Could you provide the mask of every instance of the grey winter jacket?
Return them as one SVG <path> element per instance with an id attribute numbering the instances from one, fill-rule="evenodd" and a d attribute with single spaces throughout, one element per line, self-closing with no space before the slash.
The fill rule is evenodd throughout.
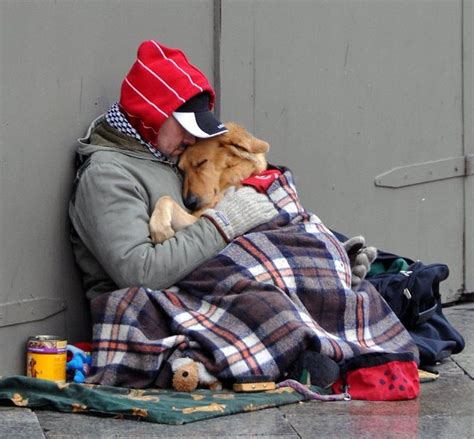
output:
<path id="1" fill-rule="evenodd" d="M 79 140 L 78 156 L 83 164 L 78 171 L 69 207 L 69 214 L 72 225 L 71 239 L 76 260 L 82 272 L 87 298 L 92 299 L 101 293 L 132 286 L 143 285 L 152 289 L 162 289 L 172 285 L 187 275 L 205 261 L 214 256 L 225 247 L 226 242 L 210 220 L 202 218 L 162 244 L 154 245 L 150 239 L 148 225 L 152 210 L 157 200 L 164 195 L 170 195 L 182 205 L 181 180 L 174 165 L 156 158 L 136 140 L 110 127 L 102 115 L 91 124 L 85 138 Z"/>

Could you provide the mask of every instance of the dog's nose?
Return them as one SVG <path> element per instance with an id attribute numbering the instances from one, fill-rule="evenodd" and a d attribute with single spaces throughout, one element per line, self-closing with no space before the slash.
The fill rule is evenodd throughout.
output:
<path id="1" fill-rule="evenodd" d="M 183 201 L 185 206 L 190 210 L 193 211 L 197 210 L 199 202 L 199 200 L 195 195 L 191 194 L 189 194 Z"/>

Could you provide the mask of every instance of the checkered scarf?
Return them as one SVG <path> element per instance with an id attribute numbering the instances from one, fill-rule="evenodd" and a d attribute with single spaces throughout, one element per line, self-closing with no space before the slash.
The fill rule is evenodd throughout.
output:
<path id="1" fill-rule="evenodd" d="M 316 215 L 306 212 L 299 202 L 290 171 L 285 171 L 270 187 L 267 192 L 280 214 L 272 221 L 233 241 L 217 256 L 205 263 L 176 285 L 168 289 L 156 291 L 140 287 L 121 290 L 98 297 L 92 302 L 93 326 L 93 367 L 88 382 L 136 387 L 169 384 L 170 372 L 169 361 L 178 356 L 187 356 L 203 362 L 208 370 L 223 380 L 250 375 L 267 375 L 277 380 L 304 350 L 313 349 L 341 362 L 372 352 L 411 353 L 417 356 L 417 349 L 406 330 L 376 290 L 366 281 L 357 293 L 350 289 L 351 272 L 347 255 L 339 242 Z"/>
<path id="2" fill-rule="evenodd" d="M 109 109 L 106 113 L 105 117 L 108 124 L 122 133 L 134 138 L 141 144 L 147 148 L 152 155 L 158 159 L 163 162 L 169 163 L 174 165 L 175 163 L 169 159 L 156 148 L 152 145 L 144 140 L 133 126 L 129 122 L 121 111 L 118 102 L 115 102 Z"/>

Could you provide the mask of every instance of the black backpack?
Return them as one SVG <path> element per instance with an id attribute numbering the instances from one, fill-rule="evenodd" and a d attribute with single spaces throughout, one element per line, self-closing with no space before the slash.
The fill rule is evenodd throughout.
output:
<path id="1" fill-rule="evenodd" d="M 440 283 L 449 276 L 449 269 L 447 265 L 438 263 L 426 265 L 422 262 L 403 257 L 403 259 L 409 267 L 396 273 L 390 272 L 381 273 L 371 276 L 370 271 L 366 279 L 373 284 L 399 318 L 418 346 L 420 354 L 420 365 L 433 365 L 452 354 L 458 353 L 465 347 L 465 341 L 461 335 L 447 320 L 443 314 L 440 293 Z M 373 263 L 381 263 L 388 268 L 401 256 L 379 250 L 377 258 Z"/>
<path id="2" fill-rule="evenodd" d="M 439 290 L 441 282 L 449 276 L 449 267 L 444 264 L 432 264 L 426 265 L 421 262 L 387 252 L 378 250 L 377 258 L 371 266 L 382 265 L 387 271 L 372 275 L 370 271 L 366 278 L 380 293 L 408 331 L 418 347 L 420 355 L 420 366 L 431 366 L 453 354 L 461 352 L 465 346 L 465 342 L 461 334 L 451 325 L 443 314 L 440 294 Z M 404 261 L 405 268 L 397 271 L 389 270 L 400 260 Z M 347 237 L 337 232 L 333 231 L 336 237 L 342 242 L 346 241 Z"/>

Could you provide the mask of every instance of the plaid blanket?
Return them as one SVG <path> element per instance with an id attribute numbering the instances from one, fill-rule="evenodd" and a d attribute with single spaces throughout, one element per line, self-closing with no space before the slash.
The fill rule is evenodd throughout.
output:
<path id="1" fill-rule="evenodd" d="M 361 355 L 380 352 L 395 353 L 412 353 L 417 358 L 417 349 L 407 332 L 386 303 L 370 283 L 364 282 L 357 293 L 350 289 L 351 272 L 348 257 L 340 243 L 315 214 L 306 212 L 300 203 L 290 171 L 286 170 L 270 187 L 267 192 L 280 214 L 272 221 L 233 241 L 217 256 L 205 263 L 176 285 L 156 292 L 142 286 L 120 290 L 95 298 L 91 304 L 93 320 L 93 366 L 87 382 L 127 387 L 168 386 L 170 381 L 170 362 L 174 357 L 185 356 L 202 361 L 208 370 L 224 381 L 250 375 L 267 375 L 277 381 L 304 350 L 311 349 L 327 355 L 340 363 Z"/>

